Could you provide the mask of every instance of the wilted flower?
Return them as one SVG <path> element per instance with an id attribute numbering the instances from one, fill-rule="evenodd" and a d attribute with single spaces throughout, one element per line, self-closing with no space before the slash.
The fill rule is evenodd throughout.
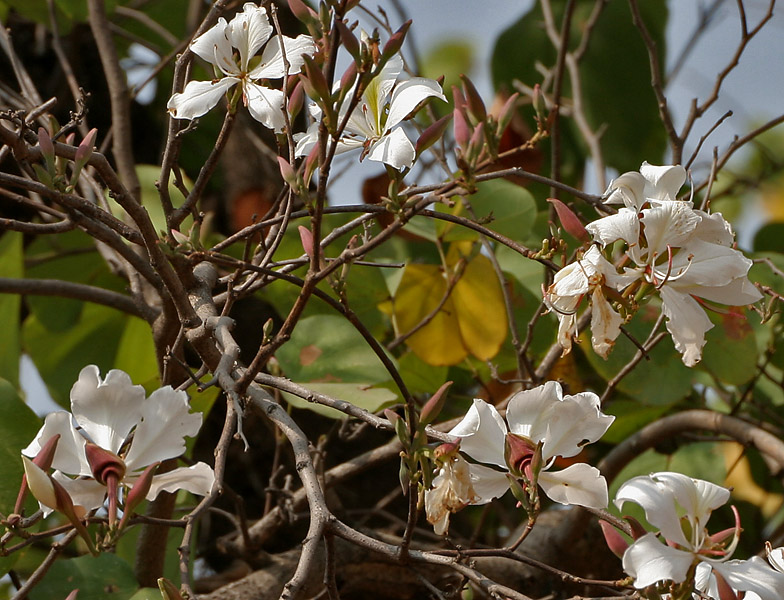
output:
<path id="1" fill-rule="evenodd" d="M 472 485 L 468 463 L 458 454 L 453 453 L 446 456 L 442 466 L 432 483 L 432 489 L 425 491 L 425 506 L 427 519 L 434 527 L 435 534 L 442 535 L 448 530 L 450 514 L 457 512 L 469 504 L 476 503 L 478 499 Z"/>
<path id="2" fill-rule="evenodd" d="M 709 592 L 717 588 L 716 572 L 735 590 L 753 592 L 763 600 L 779 600 L 784 589 L 784 574 L 774 571 L 758 557 L 743 561 L 729 560 L 738 542 L 740 527 L 736 517 L 736 526 L 731 530 L 710 535 L 706 527 L 712 511 L 726 503 L 730 496 L 729 490 L 709 482 L 670 472 L 661 472 L 646 476 L 636 477 L 623 484 L 618 491 L 615 502 L 620 510 L 627 500 L 638 504 L 644 509 L 647 521 L 658 529 L 658 533 L 648 533 L 636 540 L 623 554 L 623 568 L 634 580 L 635 587 L 640 589 L 659 584 L 663 584 L 662 591 L 669 591 L 671 585 L 678 586 L 679 593 L 697 590 Z"/>
<path id="3" fill-rule="evenodd" d="M 273 30 L 264 8 L 249 2 L 228 24 L 222 16 L 216 25 L 194 40 L 190 46 L 190 50 L 215 67 L 217 78 L 210 81 L 190 81 L 182 93 L 174 93 L 166 106 L 174 118 L 192 119 L 202 116 L 217 104 L 222 96 L 238 83 L 241 87 L 242 98 L 252 117 L 268 127 L 280 132 L 284 127 L 284 92 L 259 84 L 261 80 L 279 78 L 299 72 L 304 62 L 302 56 L 306 54 L 312 56 L 316 50 L 315 44 L 309 36 L 301 35 L 294 39 L 284 36 L 272 36 Z M 286 72 L 281 45 L 281 39 L 289 67 Z M 264 46 L 261 57 L 256 60 L 255 55 Z"/>
<path id="4" fill-rule="evenodd" d="M 96 365 L 89 365 L 82 370 L 71 391 L 71 413 L 63 411 L 49 414 L 34 440 L 21 453 L 28 457 L 35 457 L 51 438 L 59 434 L 60 438 L 51 465 L 55 472 L 50 476 L 68 492 L 74 504 L 88 511 L 102 506 L 107 496 L 116 506 L 122 488 L 131 489 L 146 471 L 145 480 L 152 474 L 146 468 L 159 462 L 181 455 L 185 449 L 184 437 L 196 435 L 201 425 L 201 414 L 190 413 L 187 394 L 167 386 L 156 390 L 146 399 L 144 387 L 132 384 L 129 376 L 121 370 L 110 370 L 103 381 Z M 161 492 L 183 489 L 199 495 L 209 494 L 214 480 L 214 473 L 206 463 L 199 462 L 189 467 L 183 467 L 158 475 L 142 483 L 149 486 L 145 497 L 151 501 Z M 58 508 L 46 499 L 36 495 L 47 512 Z"/>
<path id="5" fill-rule="evenodd" d="M 399 125 L 427 98 L 434 97 L 446 101 L 439 84 L 434 80 L 418 77 L 399 83 L 397 79 L 403 68 L 403 59 L 398 55 L 394 55 L 385 64 L 380 73 L 371 80 L 350 117 L 336 148 L 336 154 L 362 147 L 362 158 L 382 162 L 400 170 L 412 166 L 415 156 L 415 148 Z M 306 156 L 318 142 L 318 134 L 321 111 L 314 105 L 310 110 L 315 122 L 297 141 L 296 156 Z M 342 123 L 346 115 L 352 93 L 347 93 L 340 109 L 337 122 Z"/>
<path id="6" fill-rule="evenodd" d="M 548 497 L 558 503 L 603 508 L 607 506 L 607 483 L 596 468 L 583 463 L 577 463 L 559 471 L 550 471 L 557 457 L 569 458 L 577 455 L 585 444 L 595 442 L 607 431 L 615 417 L 601 413 L 598 397 L 589 391 L 565 397 L 558 382 L 549 382 L 536 388 L 516 393 L 509 401 L 505 421 L 495 407 L 477 398 L 462 421 L 451 430 L 450 434 L 460 438 L 460 450 L 479 464 L 472 463 L 468 465 L 472 485 L 477 498 L 472 504 L 482 504 L 504 494 L 510 486 L 509 475 L 516 479 L 522 478 L 526 485 L 539 485 Z"/>

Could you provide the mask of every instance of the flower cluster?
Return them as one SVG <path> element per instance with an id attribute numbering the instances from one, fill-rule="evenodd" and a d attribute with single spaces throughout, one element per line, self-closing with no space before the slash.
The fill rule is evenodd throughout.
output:
<path id="1" fill-rule="evenodd" d="M 576 463 L 557 471 L 551 470 L 558 457 L 569 458 L 578 455 L 585 444 L 597 441 L 614 421 L 614 417 L 601 412 L 598 396 L 589 392 L 565 396 L 558 382 L 548 382 L 542 386 L 516 393 L 509 401 L 505 421 L 495 407 L 476 398 L 467 414 L 449 433 L 460 440 L 459 450 L 474 462 L 468 463 L 460 456 L 450 453 L 434 482 L 434 487 L 426 492 L 425 499 L 427 517 L 439 534 L 447 530 L 449 514 L 469 504 L 483 504 L 503 495 L 512 486 L 521 488 L 528 497 L 535 498 L 538 485 L 550 499 L 558 503 L 604 508 L 608 505 L 607 483 L 597 469 L 584 463 Z"/>
<path id="2" fill-rule="evenodd" d="M 669 593 L 679 598 L 693 591 L 701 592 L 712 598 L 719 598 L 719 586 L 729 586 L 734 591 L 748 592 L 745 599 L 779 600 L 784 589 L 784 564 L 782 550 L 769 551 L 770 566 L 757 556 L 747 560 L 730 560 L 738 541 L 741 530 L 736 511 L 736 527 L 710 535 L 706 525 L 713 511 L 729 501 L 730 491 L 712 483 L 671 472 L 661 472 L 631 479 L 620 487 L 614 501 L 619 510 L 628 501 L 634 502 L 644 509 L 648 523 L 658 530 L 638 537 L 623 553 L 623 568 L 634 580 L 637 589 L 655 589 L 657 593 Z"/>
<path id="3" fill-rule="evenodd" d="M 65 503 L 78 507 L 77 515 L 102 507 L 108 498 L 110 523 L 115 520 L 117 507 L 126 491 L 126 510 L 134 489 L 143 492 L 138 500 L 152 500 L 162 491 L 172 492 L 183 489 L 198 495 L 208 495 L 214 482 L 214 472 L 203 462 L 154 475 L 155 467 L 163 461 L 180 456 L 185 450 L 185 437 L 197 435 L 203 418 L 197 413 L 190 413 L 187 394 L 167 386 L 156 390 L 147 398 L 143 386 L 132 384 L 130 377 L 122 371 L 111 369 L 103 380 L 96 365 L 89 365 L 82 370 L 71 391 L 71 413 L 62 411 L 49 414 L 34 440 L 22 451 L 29 486 L 45 513 L 62 509 Z M 46 466 L 55 469 L 51 476 L 28 458 L 39 457 L 53 447 L 54 451 Z"/>
<path id="4" fill-rule="evenodd" d="M 230 21 L 220 18 L 217 24 L 191 42 L 190 51 L 214 66 L 216 78 L 210 81 L 190 81 L 182 92 L 174 93 L 166 106 L 174 118 L 191 120 L 206 114 L 228 93 L 231 108 L 241 99 L 253 118 L 277 132 L 285 128 L 284 91 L 269 87 L 268 80 L 300 73 L 307 57 L 314 57 L 318 47 L 310 36 L 302 35 L 292 38 L 274 34 L 265 8 L 247 2 L 241 11 Z M 415 111 L 424 100 L 432 96 L 447 101 L 437 81 L 420 77 L 397 83 L 403 64 L 402 58 L 396 54 L 391 56 L 366 85 L 358 105 L 348 114 L 356 83 L 342 97 L 338 122 L 346 125 L 337 140 L 337 154 L 362 147 L 362 158 L 383 162 L 399 170 L 412 166 L 415 158 L 414 146 L 399 125 Z M 295 134 L 297 156 L 307 155 L 317 144 L 322 110 L 315 103 L 308 108 L 315 121 L 306 133 Z M 366 55 L 371 55 L 366 36 L 363 31 L 362 44 Z"/>
<path id="5" fill-rule="evenodd" d="M 557 313 L 560 321 L 559 340 L 565 351 L 569 352 L 572 337 L 576 335 L 575 316 L 579 300 L 590 291 L 593 305 L 592 323 L 593 345 L 598 354 L 605 358 L 620 331 L 621 316 L 614 311 L 604 296 L 603 289 L 614 290 L 627 298 L 634 292 L 642 291 L 643 297 L 655 291 L 660 296 L 668 330 L 685 365 L 694 366 L 701 358 L 706 332 L 714 326 L 703 309 L 707 302 L 736 306 L 746 305 L 760 300 L 761 294 L 746 277 L 752 262 L 732 247 L 734 236 L 730 226 L 720 213 L 711 214 L 694 208 L 691 201 L 676 198 L 687 176 L 682 166 L 654 166 L 644 162 L 639 172 L 628 172 L 615 179 L 608 188 L 606 204 L 623 204 L 618 212 L 588 224 L 586 228 L 601 249 L 621 240 L 626 244 L 624 272 L 620 274 L 594 246 L 579 261 L 559 272 L 545 295 L 546 304 Z"/>

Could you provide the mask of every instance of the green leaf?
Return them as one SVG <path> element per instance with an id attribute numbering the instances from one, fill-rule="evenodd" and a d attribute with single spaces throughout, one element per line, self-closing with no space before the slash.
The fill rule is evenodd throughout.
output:
<path id="1" fill-rule="evenodd" d="M 608 405 L 608 412 L 617 418 L 602 438 L 602 442 L 613 444 L 618 444 L 647 425 L 659 418 L 668 410 L 669 406 L 645 406 L 634 400 L 616 400 Z"/>
<path id="2" fill-rule="evenodd" d="M 478 183 L 476 192 L 468 198 L 478 221 L 488 228 L 514 240 L 524 239 L 529 235 L 535 219 L 537 210 L 534 198 L 528 190 L 518 185 L 499 179 Z M 450 241 L 476 239 L 478 233 L 459 225 L 447 222 L 439 221 L 437 227 L 444 241 Z M 453 213 L 469 216 L 460 202 Z"/>
<path id="3" fill-rule="evenodd" d="M 162 596 L 160 590 L 157 588 L 150 588 L 146 587 L 144 588 L 140 588 L 129 600 L 161 600 Z"/>
<path id="4" fill-rule="evenodd" d="M 754 237 L 753 246 L 755 252 L 773 252 L 780 251 L 782 247 L 782 239 L 784 239 L 784 223 L 780 222 L 773 222 L 765 225 L 758 230 Z"/>
<path id="5" fill-rule="evenodd" d="M 354 383 L 304 383 L 306 387 L 314 392 L 323 394 L 333 398 L 345 401 L 372 412 L 377 412 L 386 405 L 399 401 L 396 393 L 383 387 L 375 388 L 370 384 Z M 292 394 L 285 392 L 283 394 L 289 404 L 297 408 L 306 409 L 328 417 L 337 419 L 346 418 L 346 414 L 335 409 L 316 403 L 310 402 Z"/>
<path id="6" fill-rule="evenodd" d="M 19 385 L 19 366 L 21 351 L 19 328 L 20 318 L 21 298 L 20 294 L 0 294 L 0 315 L 3 315 L 3 326 L 0 330 L 0 377 L 5 378 L 15 385 Z M 18 232 L 7 231 L 0 239 L 0 277 L 11 278 L 22 278 L 24 274 L 22 243 L 23 239 L 22 233 Z"/>
<path id="7" fill-rule="evenodd" d="M 34 362 L 53 399 L 64 407 L 69 407 L 69 392 L 82 368 L 89 364 L 96 364 L 104 374 L 113 367 L 119 341 L 124 332 L 129 317 L 113 309 L 99 305 L 86 303 L 77 323 L 71 328 L 65 331 L 51 331 L 33 314 L 26 319 L 22 328 L 22 336 L 24 348 Z"/>
<path id="8" fill-rule="evenodd" d="M 675 349 L 669 334 L 649 353 L 650 361 L 643 360 L 618 384 L 617 389 L 643 404 L 660 406 L 673 404 L 689 394 L 692 386 L 693 372 L 682 363 L 681 356 Z M 622 334 L 618 338 L 614 347 L 606 361 L 592 351 L 589 332 L 585 332 L 581 337 L 581 345 L 587 358 L 596 371 L 608 382 L 633 358 L 638 348 Z M 647 338 L 659 314 L 659 308 L 652 303 L 642 307 L 625 327 L 641 344 Z"/>
<path id="9" fill-rule="evenodd" d="M 289 342 L 279 349 L 276 356 L 285 375 L 294 381 L 305 382 L 353 383 L 378 383 L 390 379 L 389 373 L 361 335 L 345 318 L 333 315 L 314 315 L 303 319 L 297 324 Z"/>
<path id="10" fill-rule="evenodd" d="M 757 360 L 758 356 L 756 339 L 753 329 L 745 314 L 733 312 L 729 314 L 708 314 L 716 326 L 706 333 L 706 344 L 703 351 L 703 357 L 701 365 L 720 380 L 731 385 L 740 385 L 747 382 L 753 378 L 757 370 Z"/>
<path id="11" fill-rule="evenodd" d="M 30 593 L 31 600 L 43 600 L 64 599 L 73 589 L 79 589 L 78 600 L 126 600 L 136 592 L 138 586 L 130 564 L 115 555 L 103 553 L 96 557 L 87 555 L 76 558 L 56 561 L 41 581 Z"/>
<path id="12" fill-rule="evenodd" d="M 414 352 L 408 352 L 401 357 L 398 362 L 401 376 L 410 392 L 414 394 L 433 394 L 447 379 L 448 367 L 430 365 L 423 361 Z"/>
<path id="13" fill-rule="evenodd" d="M 122 370 L 129 374 L 133 382 L 140 384 L 147 384 L 156 389 L 159 385 L 159 373 L 154 342 L 149 324 L 140 318 L 130 316 L 126 318 L 126 323 L 122 334 L 119 340 L 114 364 L 114 368 Z"/>
<path id="14" fill-rule="evenodd" d="M 460 74 L 468 74 L 472 71 L 474 64 L 474 47 L 464 39 L 444 39 L 428 50 L 422 58 L 420 71 L 422 76 L 434 79 L 444 76 L 443 89 L 450 103 L 452 102 L 451 89 L 453 85 L 461 86 Z M 441 103 L 432 103 L 435 110 L 443 109 L 445 105 Z"/>
<path id="15" fill-rule="evenodd" d="M 41 425 L 40 421 L 29 407 L 22 401 L 13 385 L 5 379 L 0 379 L 0 483 L 0 514 L 9 515 L 13 510 L 24 473 L 21 458 L 21 451 L 32 441 Z M 0 559 L 0 576 L 12 568 L 18 557 L 18 553 Z"/>

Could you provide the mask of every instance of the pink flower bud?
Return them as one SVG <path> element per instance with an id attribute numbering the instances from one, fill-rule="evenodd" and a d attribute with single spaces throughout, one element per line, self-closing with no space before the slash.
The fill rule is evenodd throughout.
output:
<path id="1" fill-rule="evenodd" d="M 498 115 L 498 128 L 495 134 L 500 137 L 506 129 L 514 116 L 516 111 L 516 103 L 520 93 L 515 93 L 507 99 Z"/>
<path id="2" fill-rule="evenodd" d="M 295 17 L 306 25 L 313 23 L 314 21 L 318 22 L 318 15 L 301 0 L 288 0 L 290 10 Z"/>
<path id="3" fill-rule="evenodd" d="M 537 446 L 529 439 L 521 435 L 508 433 L 505 438 L 505 459 L 511 473 L 517 477 L 524 477 L 530 481 L 532 481 L 535 475 L 532 468 L 532 464 L 535 456 L 538 450 Z"/>
<path id="4" fill-rule="evenodd" d="M 437 391 L 425 404 L 421 410 L 420 415 L 420 422 L 424 425 L 430 424 L 435 420 L 445 404 L 447 389 L 452 385 L 453 381 L 448 381 L 441 386 Z"/>
<path id="5" fill-rule="evenodd" d="M 93 127 L 77 148 L 75 159 L 76 166 L 80 169 L 88 162 L 93 153 L 95 140 L 97 133 L 97 129 Z"/>
<path id="6" fill-rule="evenodd" d="M 56 434 L 45 443 L 32 462 L 43 471 L 46 472 L 51 466 L 55 455 L 58 442 L 60 438 L 60 434 Z M 22 482 L 15 506 L 14 513 L 20 514 L 21 513 L 28 488 L 27 475 L 23 476 Z"/>
<path id="7" fill-rule="evenodd" d="M 160 463 L 159 461 L 148 466 L 134 483 L 127 495 L 125 502 L 123 514 L 119 529 L 122 530 L 133 512 L 146 497 L 150 490 L 153 478 Z"/>
<path id="8" fill-rule="evenodd" d="M 355 64 L 361 60 L 361 49 L 360 44 L 356 37 L 343 20 L 337 19 L 335 25 L 340 35 L 340 38 L 343 46 L 351 55 L 355 60 Z"/>
<path id="9" fill-rule="evenodd" d="M 389 38 L 382 52 L 382 62 L 384 63 L 392 56 L 398 53 L 404 41 L 407 32 L 412 23 L 412 20 L 408 20 Z"/>
<path id="10" fill-rule="evenodd" d="M 484 102 L 474 85 L 468 77 L 462 74 L 460 76 L 463 83 L 467 105 L 470 112 L 477 122 L 482 122 L 486 120 L 487 114 Z"/>
<path id="11" fill-rule="evenodd" d="M 303 84 L 301 80 L 296 82 L 288 100 L 288 109 L 291 119 L 294 119 L 300 112 L 304 104 L 304 98 L 305 96 Z M 295 79 L 291 77 L 291 81 L 295 81 Z"/>
<path id="12" fill-rule="evenodd" d="M 312 232 L 304 226 L 298 226 L 298 230 L 303 248 L 305 252 L 312 261 L 314 254 L 314 241 Z"/>
<path id="13" fill-rule="evenodd" d="M 565 231 L 581 242 L 586 242 L 590 240 L 590 235 L 574 212 L 560 200 L 553 198 L 549 198 L 546 200 L 552 204 Z"/>
<path id="14" fill-rule="evenodd" d="M 617 557 L 622 558 L 629 545 L 628 541 L 624 538 L 616 528 L 609 523 L 600 519 L 599 524 L 608 547 Z"/>
<path id="15" fill-rule="evenodd" d="M 416 143 L 416 156 L 418 157 L 426 150 L 442 138 L 450 121 L 451 121 L 454 115 L 450 114 L 438 120 L 423 131 Z"/>
<path id="16" fill-rule="evenodd" d="M 55 159 L 55 152 L 53 142 L 47 130 L 43 127 L 39 127 L 38 136 L 39 146 L 43 155 L 47 161 Z"/>
<path id="17" fill-rule="evenodd" d="M 466 149 L 469 143 L 471 136 L 471 132 L 465 117 L 462 111 L 456 108 L 453 113 L 454 134 L 457 145 L 462 149 Z"/>
<path id="18" fill-rule="evenodd" d="M 294 190 L 296 190 L 298 186 L 296 173 L 292 166 L 285 158 L 278 156 L 277 158 L 281 175 L 286 183 Z"/>
<path id="19" fill-rule="evenodd" d="M 109 477 L 113 476 L 120 480 L 124 477 L 126 469 L 124 462 L 116 454 L 88 441 L 85 445 L 85 455 L 90 466 L 94 479 L 100 483 L 106 485 Z"/>
<path id="20" fill-rule="evenodd" d="M 441 444 L 434 449 L 434 454 L 437 459 L 442 459 L 447 456 L 451 455 L 459 451 L 460 446 L 460 442 L 459 441 L 455 442 L 446 442 Z"/>

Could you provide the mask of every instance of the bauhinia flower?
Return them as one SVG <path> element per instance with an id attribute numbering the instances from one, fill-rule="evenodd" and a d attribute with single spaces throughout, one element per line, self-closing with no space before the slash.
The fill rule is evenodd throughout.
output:
<path id="1" fill-rule="evenodd" d="M 613 346 L 624 320 L 612 307 L 604 295 L 605 287 L 621 290 L 637 277 L 618 274 L 616 269 L 601 253 L 598 247 L 594 245 L 584 254 L 582 259 L 568 265 L 556 273 L 552 284 L 544 294 L 544 301 L 548 308 L 555 313 L 559 321 L 558 340 L 566 355 L 571 351 L 572 339 L 577 338 L 577 309 L 584 296 L 590 294 L 592 307 L 591 321 L 592 343 L 594 350 L 602 357 L 606 358 Z"/>
<path id="2" fill-rule="evenodd" d="M 139 479 L 146 498 L 151 501 L 162 491 L 172 492 L 183 489 L 198 495 L 208 495 L 214 482 L 214 473 L 206 463 L 199 462 L 189 467 L 180 467 L 162 474 L 150 476 L 157 463 L 180 456 L 185 450 L 185 437 L 197 435 L 203 419 L 199 413 L 190 413 L 187 394 L 167 386 L 156 390 L 147 399 L 143 386 L 132 384 L 129 375 L 119 370 L 111 370 L 103 380 L 96 365 L 89 365 L 82 370 L 71 391 L 71 413 L 62 411 L 49 414 L 34 440 L 21 453 L 27 457 L 35 457 L 52 437 L 60 435 L 51 465 L 55 471 L 51 477 L 65 489 L 75 505 L 87 511 L 101 507 L 109 495 L 111 520 L 111 506 L 117 506 L 123 487 L 128 491 L 128 503 L 140 487 L 133 487 Z M 46 513 L 58 508 L 49 499 L 36 495 Z"/>
<path id="3" fill-rule="evenodd" d="M 284 112 L 284 92 L 261 84 L 262 80 L 275 79 L 298 73 L 303 65 L 303 55 L 312 56 L 316 50 L 315 42 L 308 35 L 300 35 L 296 38 L 274 35 L 265 8 L 247 2 L 241 11 L 228 23 L 221 17 L 216 25 L 195 39 L 190 46 L 190 50 L 215 67 L 216 78 L 210 81 L 190 81 L 182 93 L 174 93 L 166 106 L 173 117 L 181 119 L 194 119 L 205 114 L 218 103 L 220 99 L 236 85 L 240 86 L 242 99 L 253 118 L 276 131 L 281 131 L 285 125 Z M 285 69 L 281 41 L 289 67 Z M 264 47 L 260 58 L 254 55 Z"/>
<path id="4" fill-rule="evenodd" d="M 359 103 L 353 111 L 337 144 L 336 154 L 362 148 L 361 158 L 382 162 L 400 170 L 411 167 L 415 158 L 415 148 L 399 125 L 427 98 L 434 97 L 446 101 L 440 85 L 435 81 L 427 78 L 417 77 L 398 83 L 397 79 L 403 68 L 403 59 L 398 55 L 394 55 L 386 63 L 379 74 L 372 79 L 363 93 Z M 322 112 L 314 105 L 310 110 L 315 121 L 304 135 L 299 137 L 296 149 L 296 156 L 306 156 L 318 142 L 319 121 Z M 339 111 L 338 123 L 342 123 L 348 110 L 353 93 L 347 93 Z"/>
<path id="5" fill-rule="evenodd" d="M 687 175 L 681 166 L 654 166 L 644 163 L 640 173 L 626 173 L 611 183 L 607 202 L 622 202 L 625 206 L 614 214 L 588 224 L 586 228 L 603 247 L 621 239 L 628 244 L 626 253 L 632 264 L 625 271 L 626 281 L 640 280 L 659 292 L 668 329 L 685 365 L 694 366 L 701 358 L 706 332 L 714 326 L 704 311 L 705 301 L 733 306 L 741 306 L 755 302 L 763 296 L 746 277 L 752 262 L 732 246 L 734 237 L 730 226 L 719 213 L 712 214 L 693 209 L 691 201 L 680 201 L 675 198 Z"/>
<path id="6" fill-rule="evenodd" d="M 639 589 L 655 586 L 656 592 L 667 593 L 679 598 L 694 590 L 710 593 L 718 587 L 717 574 L 734 590 L 756 593 L 761 600 L 780 600 L 784 584 L 784 574 L 774 570 L 758 557 L 747 560 L 729 560 L 738 542 L 740 530 L 736 511 L 736 526 L 730 530 L 710 535 L 706 528 L 712 511 L 725 504 L 730 498 L 729 490 L 709 482 L 691 478 L 679 473 L 661 472 L 632 479 L 621 485 L 614 502 L 620 510 L 627 500 L 636 503 L 644 509 L 648 523 L 658 529 L 658 533 L 648 533 L 637 539 L 623 554 L 623 568 L 634 580 L 635 587 Z"/>
<path id="7" fill-rule="evenodd" d="M 448 433 L 460 439 L 460 451 L 475 461 L 468 464 L 471 483 L 476 497 L 470 504 L 483 504 L 504 494 L 510 486 L 510 479 L 522 481 L 522 487 L 530 493 L 530 487 L 538 484 L 549 498 L 559 503 L 604 508 L 608 502 L 607 483 L 596 468 L 583 463 L 577 463 L 558 471 L 551 470 L 557 457 L 575 457 L 585 444 L 596 442 L 607 430 L 615 417 L 601 413 L 598 397 L 589 391 L 565 397 L 558 382 L 548 382 L 536 388 L 516 393 L 509 401 L 505 421 L 495 407 L 479 399 L 475 399 L 466 416 Z"/>

